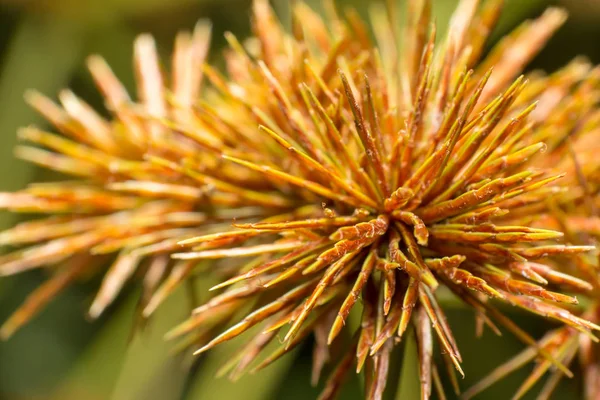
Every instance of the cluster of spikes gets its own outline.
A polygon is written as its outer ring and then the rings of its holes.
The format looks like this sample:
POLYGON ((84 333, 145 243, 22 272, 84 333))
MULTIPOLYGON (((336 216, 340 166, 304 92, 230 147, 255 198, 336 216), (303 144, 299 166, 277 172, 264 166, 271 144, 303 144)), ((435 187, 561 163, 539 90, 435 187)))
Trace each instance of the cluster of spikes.
POLYGON ((266 0, 253 1, 253 37, 243 42, 227 33, 226 75, 206 63, 210 37, 210 25, 201 22, 193 32, 177 36, 169 77, 163 71, 151 36, 139 36, 133 49, 139 101, 132 99, 101 57, 91 57, 88 66, 113 118, 107 121, 69 90, 59 93, 60 105, 38 93, 27 93, 27 99, 60 133, 50 133, 31 126, 19 131, 20 138, 32 144, 17 148, 18 157, 78 179, 31 185, 18 193, 0 193, 0 206, 18 212, 50 214, 0 233, 0 243, 21 248, 0 257, 0 274, 8 275, 45 267, 51 275, 0 328, 0 335, 9 337, 64 288, 97 272, 105 275, 88 314, 95 319, 114 301, 126 283, 141 276, 140 316, 147 319, 170 293, 190 279, 218 280, 207 301, 167 335, 200 353, 249 331, 249 340, 220 372, 234 379, 249 370, 262 369, 314 334, 313 383, 329 370, 320 399, 335 398, 350 370, 365 371, 365 398, 380 399, 385 389, 393 348, 409 336, 417 342, 422 399, 428 399, 434 389, 444 399, 439 366, 444 367, 457 394, 462 357, 443 310, 443 298, 456 297, 474 312, 478 336, 486 326, 499 335, 501 325, 529 347, 464 394, 470 397, 531 360, 539 362, 516 396, 520 397, 549 370, 552 374, 542 394, 547 398, 562 376, 573 376, 568 366, 581 351, 589 396, 599 395, 598 360, 592 348, 600 317, 600 281, 594 243, 600 235, 600 161, 598 157, 600 70, 579 59, 552 74, 520 74, 566 17, 562 10, 550 9, 505 37, 481 60, 488 39, 502 8, 502 0, 461 0, 450 20, 447 34, 440 38, 432 21, 430 0, 409 0, 403 25, 394 1, 372 5, 369 25, 352 10, 341 15, 331 1, 326 1, 324 18, 299 1, 293 5, 291 30, 285 31, 266 0), (502 302, 557 322, 561 325, 538 342, 498 310, 502 302), (578 307, 575 293, 592 299, 588 308, 578 307))
MULTIPOLYGON (((535 217, 534 226, 563 231, 567 242, 586 245, 597 245, 600 238, 600 216, 597 211, 600 206, 600 161, 596 155, 600 149, 598 139, 600 131, 594 121, 600 118, 600 110, 588 107, 586 111, 555 139, 551 154, 537 161, 543 166, 566 172, 560 192, 529 210, 535 217)), ((538 358, 538 349, 544 349, 568 368, 578 360, 582 372, 584 400, 600 398, 600 348, 595 340, 566 325, 550 331, 538 341, 496 368, 464 394, 465 399, 471 398, 509 374, 538 358)), ((578 254, 569 264, 554 267, 575 271, 594 288, 586 292, 587 304, 578 312, 583 318, 596 324, 600 323, 600 279, 598 254, 578 254)), ((565 374, 553 369, 546 361, 537 363, 528 378, 520 387, 515 397, 521 397, 546 374, 550 375, 538 395, 538 399, 549 399, 565 374)), ((599 98, 600 70, 588 71, 584 90, 578 95, 561 91, 567 98, 560 100, 567 107, 580 107, 585 102, 596 103, 599 98)))

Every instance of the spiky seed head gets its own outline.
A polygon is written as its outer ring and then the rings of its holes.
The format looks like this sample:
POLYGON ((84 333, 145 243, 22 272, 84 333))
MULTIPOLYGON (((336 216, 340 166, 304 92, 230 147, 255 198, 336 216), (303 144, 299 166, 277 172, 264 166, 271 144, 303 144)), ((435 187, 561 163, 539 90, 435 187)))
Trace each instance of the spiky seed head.
MULTIPOLYGON (((236 377, 248 368, 283 328, 283 344, 252 368, 258 370, 290 351, 308 335, 315 334, 314 382, 328 359, 334 366, 321 398, 334 398, 348 370, 367 371, 366 398, 382 398, 392 349, 412 328, 417 330, 422 398, 427 398, 440 379, 431 354, 435 337, 447 362, 462 374, 460 352, 438 298, 440 293, 451 292, 474 310, 479 326, 501 323, 529 345, 536 341, 500 313, 488 299, 509 303, 591 336, 597 325, 565 308, 578 299, 554 290, 559 285, 578 292, 590 291, 591 284, 561 271, 552 262, 553 257, 576 257, 594 247, 566 243, 563 231, 533 226, 531 211, 545 212, 548 198, 561 192, 562 169, 550 164, 551 152, 573 129, 594 130, 595 124, 579 124, 585 116, 596 115, 597 97, 585 94, 596 89, 598 72, 580 59, 552 75, 521 76, 522 69, 566 18, 563 11, 553 8, 503 38, 483 61, 479 59, 503 2, 462 0, 451 19, 448 34, 439 39, 431 17, 430 0, 411 0, 402 30, 393 1, 372 7, 370 26, 353 12, 341 17, 331 1, 326 3, 324 19, 300 2, 294 6, 291 33, 281 28, 266 0, 255 0, 253 8, 254 36, 244 44, 226 34, 230 47, 225 54, 227 76, 205 63, 209 35, 205 24, 177 38, 170 80, 162 76, 152 38, 143 34, 134 47, 139 103, 135 105, 102 59, 95 57, 88 63, 115 119, 107 122, 69 91, 61 94, 62 108, 38 94, 29 94, 29 101, 57 127, 62 136, 26 127, 20 136, 42 147, 21 147, 18 155, 37 163, 84 179, 75 182, 34 185, 20 192, 2 194, 2 206, 18 211, 35 211, 63 215, 23 224, 1 234, 3 244, 33 245, 4 257, 0 272, 7 274, 66 261, 3 328, 5 337, 104 254, 118 253, 91 308, 92 317, 100 314, 137 270, 144 269, 142 313, 146 317, 205 259, 226 276, 213 297, 167 336, 187 336, 186 344, 199 344, 199 354, 258 325, 259 331, 222 372, 236 377), (251 312, 207 343, 205 337, 216 332, 250 301, 251 312), (201 94, 203 80, 210 83, 201 94)), ((536 350, 547 365, 569 374, 552 350, 540 345, 536 350)))

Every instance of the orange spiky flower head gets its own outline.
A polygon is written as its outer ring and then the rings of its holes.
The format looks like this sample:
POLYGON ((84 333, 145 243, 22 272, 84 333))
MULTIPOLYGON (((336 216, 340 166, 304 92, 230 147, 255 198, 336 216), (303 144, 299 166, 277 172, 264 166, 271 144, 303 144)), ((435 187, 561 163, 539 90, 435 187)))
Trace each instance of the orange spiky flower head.
MULTIPOLYGON (((479 57, 503 5, 501 0, 462 0, 451 19, 447 35, 437 42, 429 0, 409 0, 405 27, 400 31, 394 2, 373 6, 371 29, 352 10, 342 19, 330 1, 323 19, 301 2, 294 6, 291 34, 284 31, 265 0, 255 0, 253 10, 254 36, 244 44, 227 34, 230 48, 225 54, 227 77, 203 62, 207 34, 179 37, 174 58, 173 96, 167 96, 150 39, 142 36, 136 47, 141 105, 132 104, 104 64, 94 60, 92 68, 116 118, 109 124, 72 96, 67 96, 64 111, 37 96, 35 103, 70 140, 29 128, 23 136, 53 151, 29 150, 31 160, 88 179, 83 183, 34 186, 21 193, 4 195, 6 207, 65 213, 35 237, 29 234, 48 221, 27 223, 5 234, 5 243, 44 243, 6 257, 3 272, 15 272, 71 258, 63 273, 77 275, 92 254, 120 251, 118 259, 108 271, 92 314, 104 309, 136 267, 146 269, 144 315, 148 315, 202 260, 223 260, 209 268, 229 274, 214 296, 168 336, 187 336, 204 351, 257 325, 260 330, 227 366, 234 378, 248 368, 282 329, 283 344, 254 367, 260 370, 314 333, 316 342, 313 373, 316 380, 328 360, 334 365, 321 398, 334 398, 348 370, 366 371, 366 398, 381 398, 386 385, 391 350, 414 328, 417 333, 422 398, 428 398, 439 374, 433 361, 436 341, 445 360, 462 374, 460 352, 438 298, 451 292, 474 311, 480 327, 501 323, 529 345, 536 341, 496 309, 491 298, 558 321, 586 335, 600 327, 568 310, 577 298, 556 291, 561 287, 578 293, 592 290, 592 284, 559 270, 551 261, 557 257, 573 257, 594 247, 563 244, 563 232, 532 226, 527 212, 561 191, 556 182, 563 174, 539 161, 553 133, 596 106, 596 98, 568 110, 552 99, 560 88, 569 94, 588 84, 596 72, 579 60, 552 76, 520 76, 522 69, 566 18, 562 10, 550 9, 500 41, 482 62, 479 57), (212 340, 208 340, 246 304, 253 306, 248 314, 212 340), (197 94, 202 75, 211 83, 202 95, 197 94), (233 227, 223 221, 236 219, 233 227)), ((539 347, 539 356, 568 375, 569 371, 549 351, 539 347)), ((54 288, 73 279, 53 280, 48 284, 54 288)))
MULTIPOLYGON (((562 114, 542 116, 551 119, 546 142, 549 148, 547 155, 536 160, 540 167, 566 172, 566 177, 560 181, 559 191, 544 202, 530 205, 522 211, 536 217, 531 223, 537 227, 563 230, 565 242, 586 245, 597 245, 600 235, 600 222, 598 215, 600 180, 600 161, 597 156, 599 142, 598 119, 600 115, 596 106, 599 94, 600 70, 589 71, 586 63, 574 62, 570 67, 557 72, 552 79, 557 83, 544 94, 545 102, 551 102, 566 110, 577 110, 578 118, 567 121, 562 114), (575 76, 585 77, 574 91, 569 88, 575 76)), ((600 366, 599 349, 595 339, 569 326, 563 326, 550 331, 537 342, 495 369, 487 376, 468 390, 463 397, 470 398, 536 358, 538 349, 542 348, 568 368, 578 360, 584 381, 583 399, 597 399, 600 395, 600 366)), ((587 300, 577 312, 581 317, 596 324, 600 323, 600 305, 598 295, 600 288, 600 276, 598 268, 598 251, 590 253, 582 253, 572 258, 554 263, 552 267, 571 274, 577 274, 592 286, 593 290, 586 292, 587 300)), ((549 375, 537 399, 549 399, 564 375, 562 371, 552 370, 547 362, 538 363, 516 393, 515 398, 520 398, 539 380, 547 373, 549 375)))
MULTIPOLYGON (((376 44, 371 43, 366 25, 351 12, 343 22, 331 7, 327 23, 322 21, 303 5, 297 6, 291 35, 285 35, 263 2, 255 2, 256 47, 249 54, 234 42, 229 57, 230 83, 214 75, 219 93, 212 98, 223 118, 235 118, 238 125, 257 124, 263 140, 253 137, 245 154, 238 156, 223 148, 223 158, 246 168, 273 186, 270 192, 282 194, 298 204, 293 210, 271 215, 259 222, 234 225, 238 229, 184 240, 181 245, 198 247, 173 257, 188 260, 259 256, 241 267, 238 274, 214 289, 235 286, 198 309, 194 316, 171 333, 182 335, 201 325, 219 307, 251 297, 259 303, 256 310, 199 349, 200 353, 261 323, 263 334, 252 339, 233 365, 233 376, 245 369, 282 326, 290 325, 283 337, 284 345, 254 368, 261 368, 285 353, 312 332, 328 332, 317 344, 314 371, 320 371, 329 349, 344 329, 351 330, 352 344, 334 356, 337 362, 322 396, 332 397, 355 357, 358 372, 367 363, 366 397, 378 398, 384 390, 391 350, 413 321, 418 333, 422 397, 428 397, 437 371, 431 364, 434 335, 447 359, 461 372, 459 351, 436 295, 448 290, 473 307, 481 324, 497 329, 492 321, 500 322, 529 344, 534 341, 485 300, 494 298, 562 322, 587 335, 598 326, 567 311, 559 303, 576 303, 575 298, 550 290, 561 286, 584 293, 593 286, 542 261, 592 250, 591 246, 573 246, 552 243, 563 238, 562 232, 531 227, 528 211, 562 190, 554 183, 562 174, 534 162, 558 132, 568 134, 567 111, 583 116, 597 105, 595 97, 566 109, 556 98, 560 93, 580 95, 595 84, 596 71, 580 60, 551 76, 533 75, 530 84, 518 73, 564 19, 562 11, 553 8, 501 41, 483 62, 478 61, 486 36, 499 12, 500 2, 461 1, 452 19, 447 37, 435 46, 435 26, 429 26, 429 2, 410 2, 409 20, 399 42, 393 10, 373 9, 376 44), (358 327, 346 320, 360 297, 362 301, 358 327), (310 32, 302 28, 300 21, 310 21, 310 32), (225 239, 229 248, 215 249, 225 239)), ((543 348, 538 353, 564 373, 571 373, 543 348)))

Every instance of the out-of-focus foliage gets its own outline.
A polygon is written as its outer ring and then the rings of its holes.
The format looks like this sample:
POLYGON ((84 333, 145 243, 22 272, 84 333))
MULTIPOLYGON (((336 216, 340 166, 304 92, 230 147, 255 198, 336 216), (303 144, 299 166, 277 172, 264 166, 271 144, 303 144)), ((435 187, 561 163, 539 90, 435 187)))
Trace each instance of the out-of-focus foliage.
MULTIPOLYGON (((171 344, 162 340, 163 333, 184 318, 191 308, 183 293, 177 293, 163 306, 145 330, 132 336, 136 293, 128 293, 102 318, 91 325, 82 317, 98 282, 90 282, 65 292, 44 312, 8 342, 0 343, 0 399, 119 399, 297 399, 314 398, 319 389, 310 387, 310 346, 306 346, 257 376, 247 376, 234 385, 225 379, 213 380, 213 374, 231 352, 226 346, 194 363, 189 356, 173 356, 171 344)), ((42 122, 21 98, 26 89, 33 88, 51 96, 67 85, 100 110, 101 101, 84 66, 85 55, 101 53, 128 87, 132 88, 131 45, 136 34, 148 31, 156 36, 162 55, 168 57, 172 40, 178 30, 191 28, 199 18, 211 19, 214 28, 213 59, 218 59, 218 50, 224 43, 222 32, 229 29, 242 38, 248 30, 249 0, 0 0, 0 189, 14 190, 33 180, 45 180, 46 174, 12 157, 17 127, 42 122)), ((572 18, 534 62, 534 66, 550 70, 579 54, 588 55, 594 62, 600 60, 596 39, 600 33, 600 0, 560 0, 560 4, 572 10, 572 18)), ((471 315, 457 307, 448 313, 463 351, 465 370, 470 371, 463 383, 467 388, 520 348, 519 342, 510 336, 498 337, 488 334, 480 340, 473 340, 474 324, 471 315)), ((43 271, 0 280, 0 320, 4 320, 42 279, 43 271)), ((529 15, 534 15, 551 2, 543 0, 509 0, 498 31, 507 30, 529 15)), ((508 399, 528 371, 510 377, 494 391, 485 392, 485 399, 508 399)), ((399 385, 402 398, 413 399, 418 389, 417 375, 405 368, 399 385)), ((515 320, 535 337, 540 337, 546 328, 541 320, 515 315, 515 320)), ((435 12, 442 29, 456 1, 435 0, 435 12)), ((556 393, 556 398, 576 399, 579 388, 577 381, 565 381, 556 393)), ((360 398, 359 382, 357 378, 345 388, 343 399, 360 398)), ((397 365, 414 363, 415 350, 408 348, 398 354, 397 365)), ((362 0, 338 0, 341 6, 354 5, 363 13, 370 2, 362 0)), ((194 288, 201 299, 209 283, 197 281, 194 288)), ((288 9, 287 0, 275 0, 276 9, 283 15, 288 9)), ((8 214, 1 214, 0 228, 4 229, 14 222, 8 214)), ((312 5, 318 7, 321 1, 311 0, 312 5)))

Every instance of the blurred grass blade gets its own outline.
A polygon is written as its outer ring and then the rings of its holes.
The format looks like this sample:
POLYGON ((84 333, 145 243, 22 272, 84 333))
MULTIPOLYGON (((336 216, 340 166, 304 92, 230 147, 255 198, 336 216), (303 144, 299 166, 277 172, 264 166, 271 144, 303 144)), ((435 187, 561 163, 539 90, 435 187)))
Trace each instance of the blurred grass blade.
POLYGON ((116 400, 145 399, 150 400, 173 400, 180 399, 185 385, 189 368, 183 359, 185 354, 175 355, 173 351, 173 343, 164 340, 165 333, 174 326, 186 318, 189 310, 185 288, 181 287, 170 296, 153 315, 145 328, 136 333, 127 350, 124 362, 111 399, 116 400))
MULTIPOLYGON (((215 378, 216 371, 228 361, 238 348, 240 342, 234 339, 231 343, 215 349, 207 355, 206 359, 202 360, 196 376, 192 378, 191 384, 185 400, 213 400, 232 399, 255 400, 273 399, 279 388, 285 383, 286 378, 298 351, 293 350, 274 363, 254 374, 247 373, 234 383, 226 378, 215 378)), ((282 345, 275 340, 277 347, 282 345)))
POLYGON ((403 339, 404 343, 403 359, 398 382, 398 386, 396 392, 396 400, 409 399, 420 399, 419 366, 417 344, 414 329, 410 328, 406 333, 403 339))
POLYGON ((119 308, 108 320, 96 338, 79 358, 72 369, 56 392, 55 399, 59 400, 76 400, 80 399, 93 400, 104 400, 110 398, 126 355, 132 324, 132 317, 136 304, 138 293, 132 293, 126 301, 120 304, 119 308))

